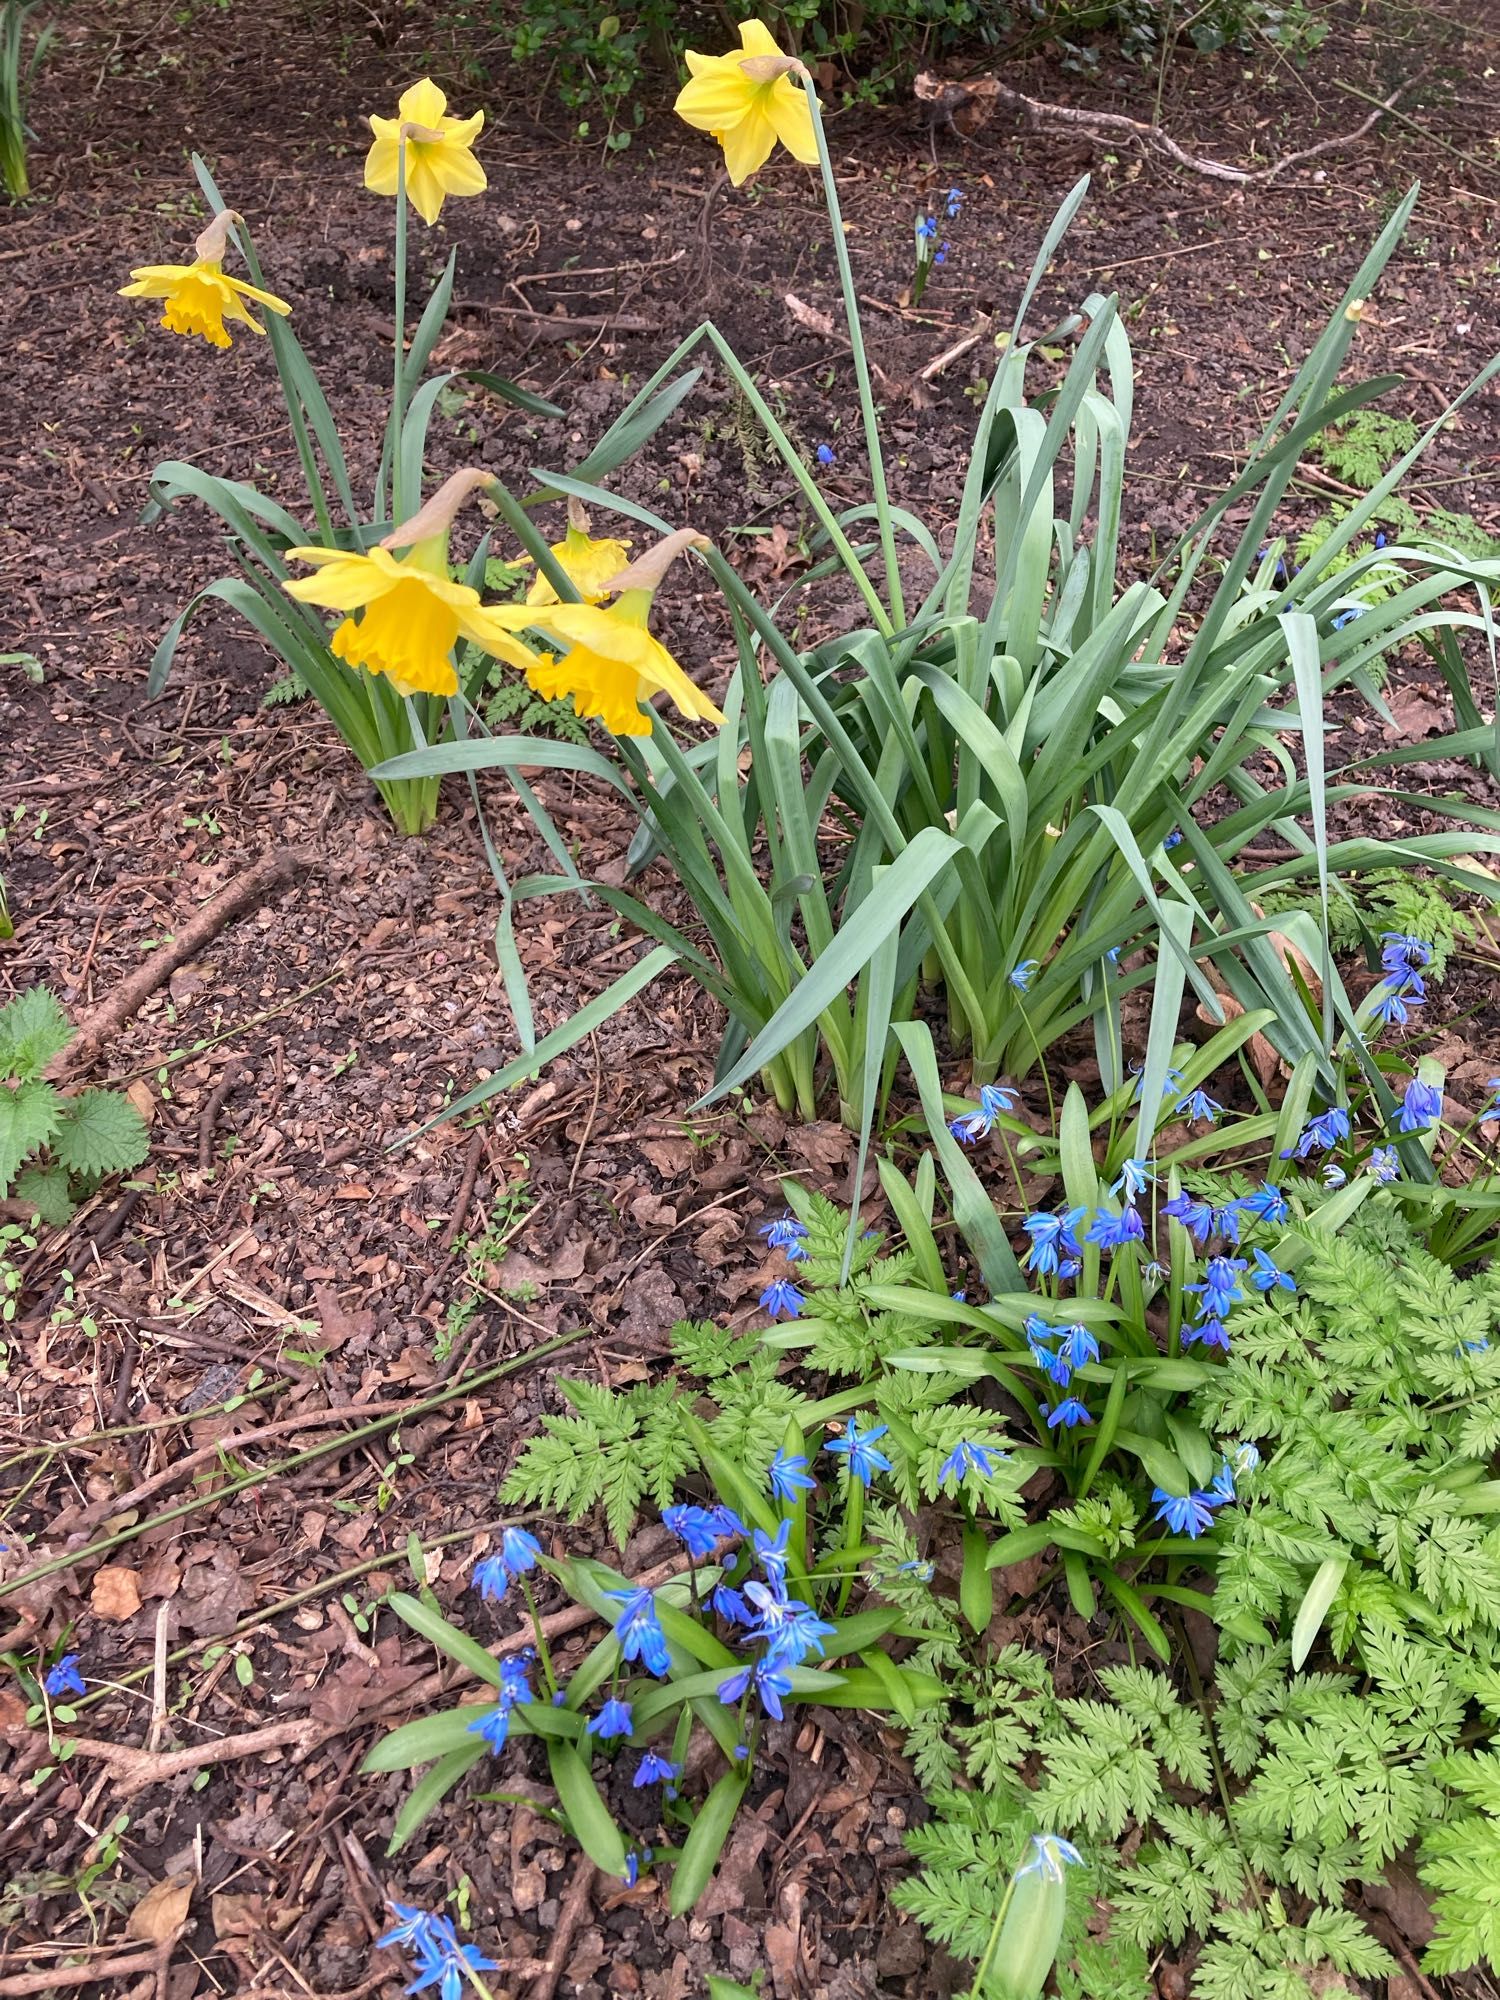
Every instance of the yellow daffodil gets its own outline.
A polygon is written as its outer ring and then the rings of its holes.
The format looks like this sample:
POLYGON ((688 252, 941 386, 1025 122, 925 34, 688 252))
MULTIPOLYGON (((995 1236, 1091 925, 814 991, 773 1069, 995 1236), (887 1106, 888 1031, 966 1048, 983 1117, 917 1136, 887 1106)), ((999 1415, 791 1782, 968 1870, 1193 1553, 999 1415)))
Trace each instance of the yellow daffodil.
POLYGON ((457 510, 473 492, 488 484, 491 476, 475 469, 452 474, 416 517, 394 530, 386 543, 361 552, 314 546, 292 548, 288 556, 316 567, 316 575, 284 582, 283 587, 298 601, 349 614, 330 638, 331 651, 351 666, 388 677, 398 693, 450 696, 459 690, 451 653, 460 636, 524 672, 536 666, 536 658, 494 609, 482 605, 478 591, 450 579, 447 561, 448 536, 457 510), (398 547, 409 551, 403 558, 392 553, 398 547))
MULTIPOLYGON (((607 592, 607 585, 629 564, 628 545, 613 539, 591 539, 586 515, 580 523, 571 519, 565 540, 551 547, 551 552, 584 601, 590 604, 597 603, 607 592)), ((544 574, 539 573, 529 588, 526 602, 531 605, 551 605, 559 601, 555 590, 544 574)))
POLYGON ((646 629, 651 597, 648 591, 625 592, 614 605, 556 604, 528 614, 530 620, 550 641, 566 649, 558 658, 536 660, 525 670, 529 686, 547 699, 571 694, 576 712, 583 717, 597 717, 616 736, 648 735, 652 724, 643 706, 654 694, 667 694, 684 718, 723 723, 722 713, 705 697, 661 643, 646 629))
POLYGON ((394 196, 398 193, 402 139, 406 146, 406 191, 411 204, 429 225, 436 223, 446 197, 482 194, 487 186, 486 175, 471 150, 484 122, 483 111, 463 119, 446 116, 446 95, 426 77, 402 93, 395 120, 371 116, 368 121, 375 137, 365 163, 365 187, 376 194, 394 196))
POLYGON ((526 669, 528 684, 549 700, 571 694, 578 715, 598 718, 616 736, 649 735, 651 722, 643 706, 656 694, 666 694, 685 718, 723 724, 723 716, 646 627, 654 593, 671 562, 687 547, 706 545, 694 530, 679 530, 607 584, 619 594, 614 605, 551 602, 501 609, 496 613, 517 629, 533 627, 561 651, 559 655, 536 658, 526 669))
POLYGON ((688 125, 711 134, 723 148, 726 171, 735 187, 742 184, 765 163, 779 140, 800 163, 817 164, 818 152, 810 106, 804 88, 796 78, 802 66, 782 55, 766 26, 756 18, 740 22, 741 50, 718 58, 686 51, 691 78, 676 98, 675 111, 688 125))
POLYGON ((232 225, 242 219, 231 210, 217 215, 196 241, 194 262, 189 265, 154 265, 131 270, 132 283, 121 289, 120 296, 164 300, 163 327, 184 336, 200 336, 218 348, 227 349, 233 344, 224 320, 242 324, 263 336, 266 328, 246 309, 245 300, 252 301, 283 317, 291 312, 289 305, 269 292, 224 274, 221 267, 232 225))

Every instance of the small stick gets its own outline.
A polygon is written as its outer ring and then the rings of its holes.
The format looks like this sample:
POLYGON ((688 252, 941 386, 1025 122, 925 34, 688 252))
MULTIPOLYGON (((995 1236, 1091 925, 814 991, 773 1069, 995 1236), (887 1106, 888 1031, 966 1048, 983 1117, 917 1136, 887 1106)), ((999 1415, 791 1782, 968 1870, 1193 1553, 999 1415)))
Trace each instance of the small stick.
POLYGON ((234 919, 318 858, 311 849, 282 848, 264 856, 196 911, 169 944, 154 952, 88 1016, 75 1039, 52 1067, 51 1080, 74 1076, 88 1069, 109 1040, 124 1026, 155 991, 234 919))
POLYGON ((0 1979, 0 1996, 39 1994, 61 1986, 75 1987, 111 1978, 122 1978, 135 1974, 156 1974, 163 1964, 164 1946, 157 1945, 144 1953, 107 1959, 90 1965, 57 1967, 44 1971, 17 1974, 0 1979))
POLYGON ((198 1164, 200 1173, 207 1173, 211 1166, 215 1123, 228 1098, 243 1079, 246 1073, 244 1066, 238 1059, 231 1059, 207 1101, 200 1119, 198 1137, 198 1164))
POLYGON ((531 2000, 553 2000, 576 1931, 588 1904, 597 1867, 586 1854, 580 1853, 562 1903, 547 1960, 532 1989, 531 2000))

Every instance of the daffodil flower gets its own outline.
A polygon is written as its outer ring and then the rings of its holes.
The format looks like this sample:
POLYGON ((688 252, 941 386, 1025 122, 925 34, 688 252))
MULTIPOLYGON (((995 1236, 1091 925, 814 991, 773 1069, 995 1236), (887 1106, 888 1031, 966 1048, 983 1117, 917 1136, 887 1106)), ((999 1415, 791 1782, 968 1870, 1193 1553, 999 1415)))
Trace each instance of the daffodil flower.
POLYGON ((194 261, 188 265, 149 265, 131 270, 132 283, 121 289, 120 296, 156 299, 166 302, 161 324, 170 331, 187 336, 200 336, 219 349, 228 349, 233 343, 225 324, 226 318, 264 336, 265 328, 246 308, 247 299, 281 316, 289 315, 292 307, 266 290, 226 275, 221 268, 232 226, 242 219, 233 211, 222 211, 196 240, 194 261))
POLYGON ((649 735, 651 724, 643 706, 656 694, 666 694, 685 718, 722 724, 724 717, 646 627, 654 592, 671 561, 685 548, 702 541, 692 530, 677 531, 630 568, 605 582, 620 594, 612 605, 558 602, 497 609, 494 614, 516 630, 532 627, 562 652, 533 660, 525 670, 532 690, 551 700, 569 694, 580 717, 596 717, 616 736, 649 735))
POLYGON ((484 124, 483 111, 463 119, 446 116, 447 96, 426 77, 402 92, 395 120, 371 115, 368 121, 375 137, 365 163, 365 186, 370 192, 393 197, 399 190, 402 141, 406 147, 405 183, 408 199, 427 224, 436 223, 447 196, 472 196, 486 191, 487 178, 471 149, 484 124))
POLYGON ((675 111, 688 125, 711 134, 721 146, 731 183, 739 187, 764 164, 779 141, 802 164, 817 164, 818 152, 811 111, 804 88, 793 76, 802 66, 782 55, 767 27, 756 18, 739 23, 741 50, 717 58, 685 51, 691 78, 676 98, 675 111))
POLYGON ((459 505, 490 478, 480 470, 463 470, 452 475, 412 520, 396 528, 384 543, 363 552, 316 546, 291 548, 288 558, 313 565, 316 575, 284 582, 283 588, 298 601, 349 613, 330 638, 331 652, 354 668, 388 676, 398 693, 449 696, 458 693, 458 680, 451 654, 460 637, 525 672, 536 665, 536 656, 518 640, 495 608, 483 606, 478 591, 450 579, 447 562, 448 535, 459 505))
MULTIPOLYGON (((607 594, 609 584, 629 563, 628 545, 613 539, 591 539, 587 517, 579 507, 577 519, 570 504, 570 522, 565 540, 551 547, 551 552, 586 604, 594 604, 607 594)), ((559 602, 556 591, 545 575, 538 574, 529 588, 526 602, 531 605, 552 605, 559 602)))

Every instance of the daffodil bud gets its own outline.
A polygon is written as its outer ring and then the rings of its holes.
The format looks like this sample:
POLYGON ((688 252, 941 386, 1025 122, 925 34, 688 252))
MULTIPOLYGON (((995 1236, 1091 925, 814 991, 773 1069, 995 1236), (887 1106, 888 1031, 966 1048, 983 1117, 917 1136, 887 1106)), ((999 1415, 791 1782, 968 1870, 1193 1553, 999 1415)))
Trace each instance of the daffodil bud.
POLYGON ((216 213, 195 240, 194 249, 195 258, 201 263, 221 265, 235 226, 243 226, 243 218, 238 212, 226 209, 216 213))
POLYGON ((483 469, 470 467, 457 470, 432 494, 416 515, 396 526, 381 542, 381 546, 391 549, 402 548, 415 549, 425 544, 439 542, 444 552, 454 519, 461 508, 475 492, 493 483, 493 475, 483 469))
POLYGON ((643 555, 608 580, 604 587, 605 594, 639 591, 652 595, 658 589, 672 563, 689 549, 709 549, 713 544, 696 529, 682 528, 665 537, 643 555))
POLYGON ((795 76, 799 81, 807 79, 808 73, 804 65, 797 58, 778 53, 773 55, 751 55, 740 60, 737 66, 751 81, 758 84, 771 83, 783 76, 795 76))

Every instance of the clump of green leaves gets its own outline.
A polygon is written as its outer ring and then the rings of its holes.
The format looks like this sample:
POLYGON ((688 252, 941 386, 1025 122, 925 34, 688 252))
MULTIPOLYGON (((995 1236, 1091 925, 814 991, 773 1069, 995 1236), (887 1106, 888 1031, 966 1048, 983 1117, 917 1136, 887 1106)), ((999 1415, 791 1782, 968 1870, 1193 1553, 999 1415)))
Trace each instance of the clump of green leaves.
POLYGON ((74 1031, 56 997, 43 986, 21 993, 0 1010, 0 1196, 20 1200, 47 1223, 60 1224, 69 1220, 79 1201, 108 1175, 136 1167, 145 1159, 149 1143, 143 1119, 123 1095, 100 1088, 65 1094, 44 1078, 45 1070, 73 1039, 74 1031))
POLYGON ((553 700, 536 694, 524 680, 508 678, 496 682, 483 702, 483 714, 486 725, 498 733, 518 733, 539 734, 580 746, 590 741, 587 725, 576 715, 570 695, 553 700))
POLYGON ((1343 481, 1367 491, 1376 485, 1391 465, 1417 442, 1418 428, 1410 418, 1388 414, 1368 407, 1356 411, 1349 419, 1324 431, 1316 442, 1316 452, 1328 470, 1343 481))

